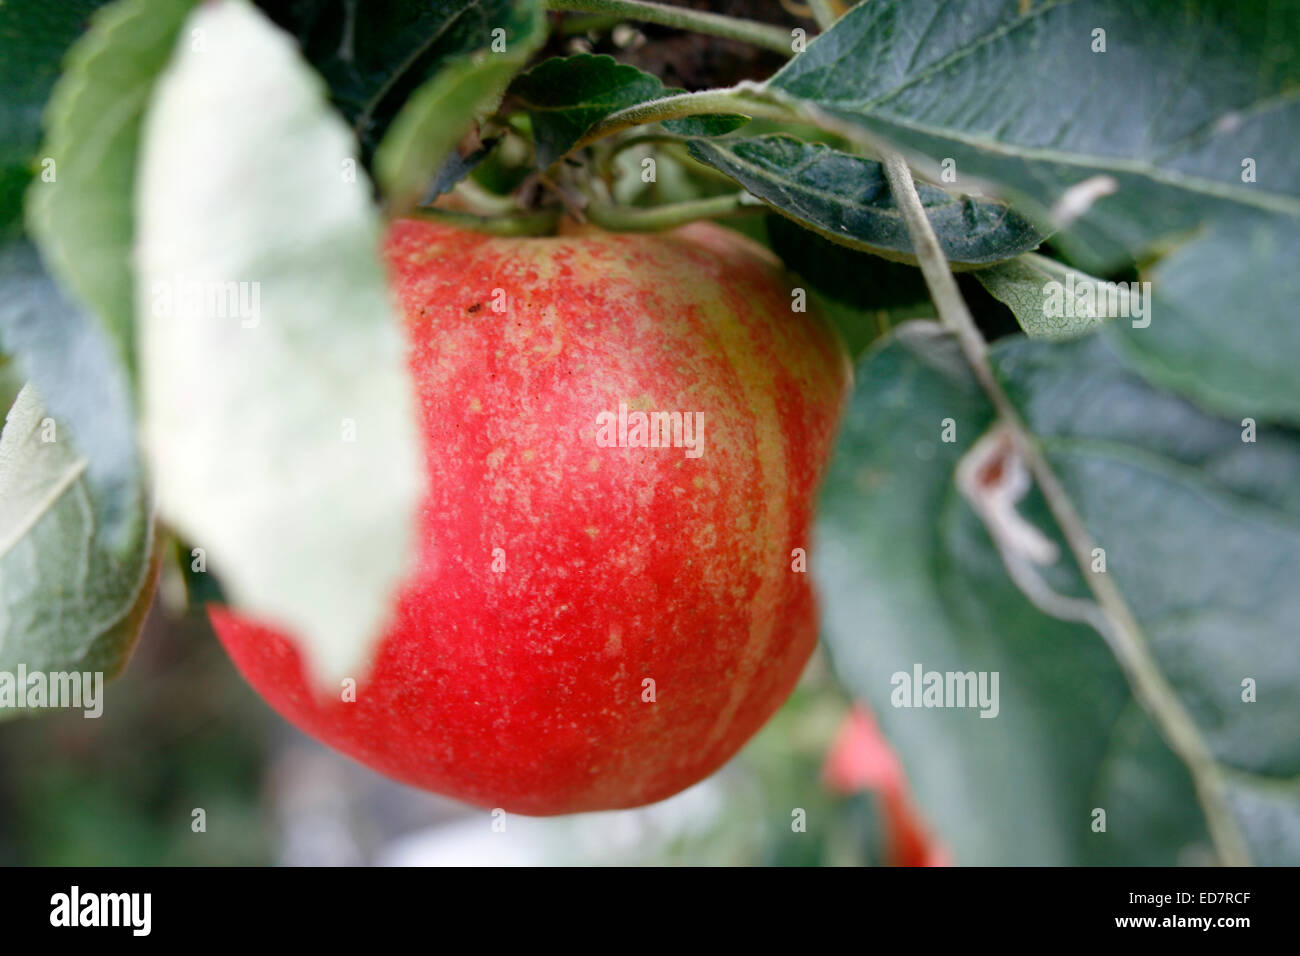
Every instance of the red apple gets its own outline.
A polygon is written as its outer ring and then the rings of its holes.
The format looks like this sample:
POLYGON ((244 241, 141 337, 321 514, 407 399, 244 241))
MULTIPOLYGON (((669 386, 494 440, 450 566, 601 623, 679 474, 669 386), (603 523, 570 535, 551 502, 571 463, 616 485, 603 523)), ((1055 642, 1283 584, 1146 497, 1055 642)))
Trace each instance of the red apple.
POLYGON ((813 504, 847 390, 850 364, 838 338, 815 314, 794 309, 793 284, 766 250, 733 232, 705 223, 655 235, 587 232, 543 238, 500 238, 414 220, 394 223, 385 246, 393 281, 408 318, 411 375, 418 394, 428 478, 421 518, 420 551, 353 703, 308 685, 291 637, 219 607, 210 614, 218 635, 242 673, 270 704, 304 732, 399 780, 482 806, 538 815, 630 807, 669 797, 720 767, 771 716, 791 691, 817 639, 816 610, 800 549, 808 550, 813 504), (662 447, 641 447, 638 412, 681 413, 681 432, 668 428, 662 447))

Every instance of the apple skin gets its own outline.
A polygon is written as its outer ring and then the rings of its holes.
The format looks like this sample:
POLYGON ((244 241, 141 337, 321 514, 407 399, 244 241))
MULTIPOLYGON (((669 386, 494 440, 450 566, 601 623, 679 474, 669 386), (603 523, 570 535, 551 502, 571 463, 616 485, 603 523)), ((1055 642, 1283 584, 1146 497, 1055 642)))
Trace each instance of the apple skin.
POLYGON ((484 807, 538 816, 630 807, 664 799, 716 771, 757 731, 790 694, 817 640, 817 614, 808 574, 794 570, 793 548, 809 549, 812 508, 848 390, 850 366, 839 337, 814 313, 792 311, 792 282, 767 250, 730 230, 699 223, 657 235, 590 232, 541 238, 498 238, 423 221, 401 220, 392 224, 384 246, 392 280, 408 319, 409 364, 418 394, 427 471, 418 560, 396 598, 393 616, 351 703, 310 686, 290 637, 219 606, 210 609, 215 631, 244 677, 275 709, 306 733, 401 781, 484 807), (600 447, 596 415, 622 403, 633 409, 703 413, 702 454, 692 459, 683 448, 600 447))

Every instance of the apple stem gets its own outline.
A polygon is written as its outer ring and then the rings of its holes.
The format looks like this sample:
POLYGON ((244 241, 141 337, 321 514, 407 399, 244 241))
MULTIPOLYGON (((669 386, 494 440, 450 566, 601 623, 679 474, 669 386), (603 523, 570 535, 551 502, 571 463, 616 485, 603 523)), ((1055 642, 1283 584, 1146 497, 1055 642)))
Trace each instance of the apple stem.
POLYGON ((553 234, 561 216, 561 210, 554 207, 508 215, 481 215, 454 210, 420 206, 411 212, 411 217, 441 222, 498 236, 533 236, 553 234))
POLYGON ((741 115, 782 120, 791 120, 791 111, 781 105, 744 97, 739 86, 672 95, 642 103, 611 113, 585 133, 566 155, 571 154, 599 140, 629 128, 672 119, 703 115, 741 115))
POLYGON ((655 207, 635 207, 615 205, 594 200, 588 203, 585 212, 586 220, 609 231, 660 231, 703 219, 712 219, 744 214, 765 208, 764 204, 747 193, 742 193, 667 204, 655 207))

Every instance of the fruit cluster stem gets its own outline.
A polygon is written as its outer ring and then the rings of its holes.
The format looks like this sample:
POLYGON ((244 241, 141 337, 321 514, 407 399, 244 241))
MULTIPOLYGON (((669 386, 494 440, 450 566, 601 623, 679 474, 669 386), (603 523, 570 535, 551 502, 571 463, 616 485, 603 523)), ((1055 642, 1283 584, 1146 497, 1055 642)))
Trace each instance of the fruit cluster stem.
POLYGON ((409 214, 414 218, 425 219, 499 236, 533 236, 554 234, 562 212, 556 208, 548 208, 533 212, 510 215, 482 215, 455 210, 427 207, 419 207, 409 214))
POLYGON ((712 219, 744 214, 765 208, 761 202, 752 199, 747 192, 649 207, 620 206, 594 201, 589 203, 585 210, 586 218, 594 224, 610 231, 659 231, 703 219, 712 219))

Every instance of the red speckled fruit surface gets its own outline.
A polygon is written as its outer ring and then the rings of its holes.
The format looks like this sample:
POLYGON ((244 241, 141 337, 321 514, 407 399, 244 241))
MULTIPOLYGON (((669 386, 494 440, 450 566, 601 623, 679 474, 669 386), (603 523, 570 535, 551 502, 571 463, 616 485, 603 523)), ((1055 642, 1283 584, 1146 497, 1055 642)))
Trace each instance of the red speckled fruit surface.
POLYGON ((769 718, 791 691, 816 641, 816 613, 808 574, 794 571, 793 549, 808 549, 812 508, 847 390, 850 366, 839 341, 816 316, 792 311, 792 282, 765 250, 732 232, 703 223, 656 235, 585 233, 544 238, 498 238, 414 220, 394 223, 385 244, 393 281, 408 318, 411 371, 418 391, 428 475, 418 558, 352 703, 319 694, 305 682, 297 651, 287 637, 217 606, 210 617, 239 670, 274 708, 310 735, 399 780, 483 806, 539 815, 628 807, 666 798, 718 769, 769 718), (601 447, 596 416, 627 409, 702 414, 700 457, 681 447, 601 447))

